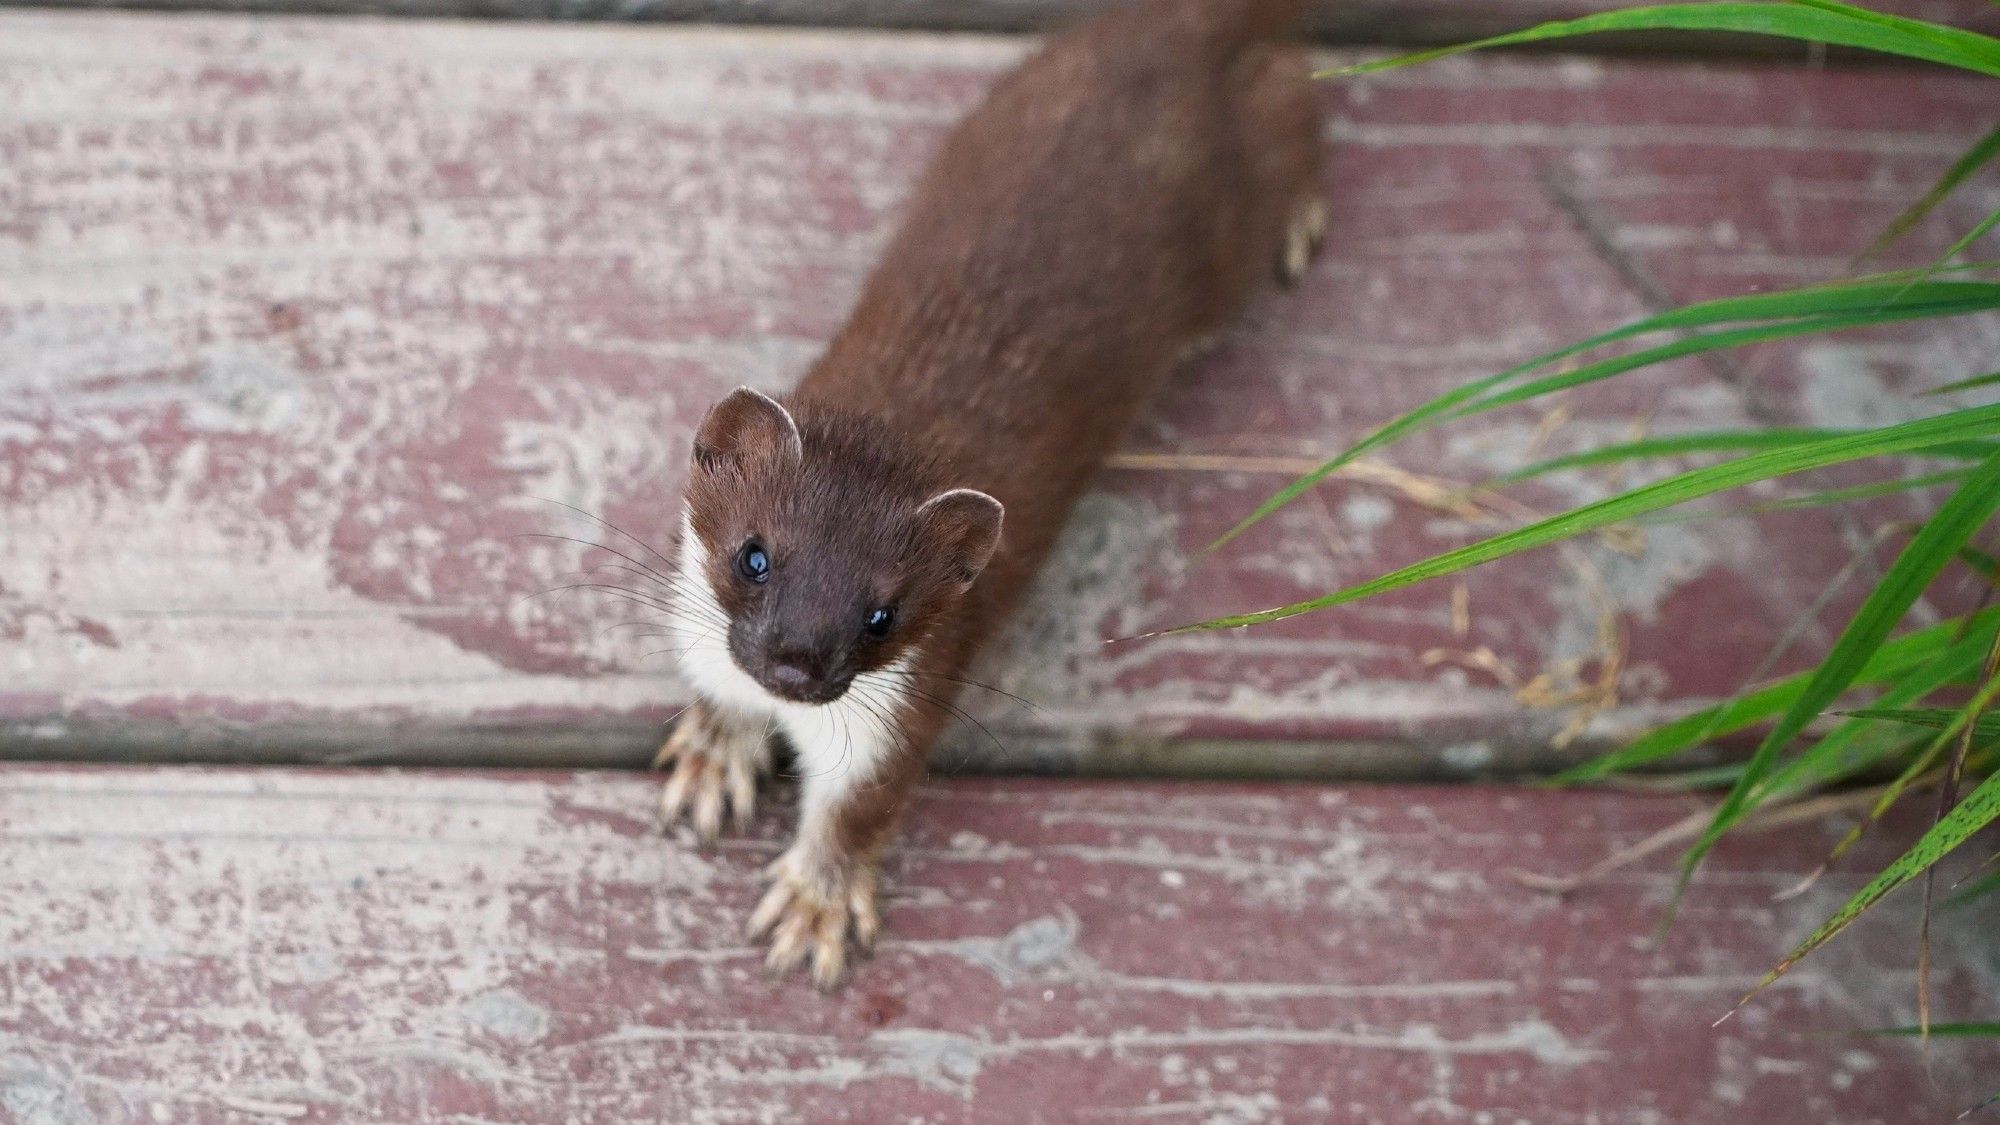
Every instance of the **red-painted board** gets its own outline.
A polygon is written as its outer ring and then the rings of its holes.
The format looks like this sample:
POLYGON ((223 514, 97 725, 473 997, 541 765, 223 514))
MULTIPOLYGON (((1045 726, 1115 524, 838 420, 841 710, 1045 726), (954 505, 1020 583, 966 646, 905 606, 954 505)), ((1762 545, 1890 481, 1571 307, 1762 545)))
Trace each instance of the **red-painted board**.
MULTIPOLYGON (((1992 1044, 1939 1040, 1928 1077, 1915 1043, 1843 1035, 1914 1018, 1914 912, 1907 896, 1892 901, 1719 1028, 1709 1027, 1753 980, 1892 852, 1877 842, 1799 899, 1772 900, 1821 860, 1846 823, 1835 817, 1721 847, 1661 948, 1649 942, 1674 881, 1667 851, 1564 901, 1522 888, 1507 871, 1570 874, 1696 810, 1687 799, 1493 789, 978 781, 927 788, 888 867, 887 938, 841 993, 824 997, 799 978, 771 983, 739 929, 778 843, 779 813, 767 812, 754 836, 706 853, 655 834, 650 776, 14 767, 0 773, 0 1116, 13 1121, 582 1122, 1203 1122, 1868 1123, 1942 1122, 1994 1089, 2000 1058, 1992 1044)), ((2000 984, 1992 908, 1939 917, 1937 1019, 1991 1019, 2000 984)))
MULTIPOLYGON (((975 31, 1042 32, 1111 6, 1115 0, 591 0, 307 0, 47 0, 46 7, 270 12, 588 21, 654 21, 975 31)), ((1449 44, 1512 31, 1550 20, 1578 18, 1628 5, 1602 0, 1327 0, 1311 6, 1301 23, 1301 30, 1323 41, 1356 44, 1449 44)), ((1639 35, 1599 35, 1581 40, 1582 50, 1669 51, 1778 56, 1801 62, 1814 56, 1811 45, 1768 37, 1658 32, 1639 35)), ((2000 20, 1980 0, 1876 0, 1875 10, 1993 33, 2000 20)))
MULTIPOLYGON (((292 753, 343 760, 448 756, 643 761, 685 691, 624 602, 553 590, 600 556, 522 533, 606 534, 547 501, 577 505, 664 549, 693 420, 730 386, 784 389, 837 325, 928 148, 1024 44, 984 37, 32 13, 0 14, 0 713, 6 753, 292 753)), ((1832 338, 1622 379, 1578 395, 1557 417, 1523 412, 1439 433, 1324 488, 1206 562, 1194 553, 1294 472, 1430 395, 1670 302, 1825 279, 1992 123, 1991 83, 1950 74, 1484 57, 1325 86, 1332 250, 1297 293, 1267 301, 1178 380, 1085 505, 1040 594, 980 675, 1039 709, 980 692, 967 698, 992 734, 960 733, 946 760, 1055 769, 1472 770, 1546 763, 1740 683, 1877 527, 1923 512, 1923 494, 1831 519, 1822 512, 1658 526, 1575 559, 1550 552, 1478 574, 1276 626, 1107 647, 1103 640, 1322 593, 1466 541, 1483 527, 1442 498, 1525 459, 1625 436, 1778 422, 1840 426, 1906 416, 1911 389, 1989 371, 2000 329, 1993 316, 1832 338), (1549 742, 1582 717, 1584 739, 1560 753, 1549 742)), ((1911 261, 2000 204, 1993 186, 1970 183, 1910 237, 1911 261)), ((1538 510, 1606 494, 1608 479, 1573 473, 1520 495, 1538 510)), ((1831 613, 1777 669, 1797 667, 1839 627, 1831 613)))

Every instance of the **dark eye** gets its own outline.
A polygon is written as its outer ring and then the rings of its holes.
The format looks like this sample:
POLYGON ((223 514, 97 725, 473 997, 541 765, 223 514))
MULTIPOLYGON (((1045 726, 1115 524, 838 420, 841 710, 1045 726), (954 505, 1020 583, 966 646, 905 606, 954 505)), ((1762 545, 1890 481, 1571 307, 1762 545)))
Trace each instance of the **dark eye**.
POLYGON ((736 555, 735 566, 738 575, 746 581, 756 584, 764 584, 770 575, 770 560, 766 550, 759 540, 753 538, 745 542, 736 555))
POLYGON ((895 611, 893 607, 885 606, 874 609, 866 619, 865 628, 870 635, 880 638, 887 635, 894 623, 895 611))

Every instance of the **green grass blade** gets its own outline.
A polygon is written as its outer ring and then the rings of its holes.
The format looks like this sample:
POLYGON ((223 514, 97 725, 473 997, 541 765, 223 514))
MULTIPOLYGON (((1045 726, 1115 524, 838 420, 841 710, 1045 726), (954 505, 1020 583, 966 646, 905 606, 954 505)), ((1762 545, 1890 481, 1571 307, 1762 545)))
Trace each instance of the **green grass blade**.
POLYGON ((1774 427, 1770 429, 1693 432, 1637 439, 1543 460, 1494 478, 1490 483, 1496 485, 1516 482, 1567 470, 1589 468, 1638 460, 1702 453, 1751 451, 1785 446, 1835 436, 1852 431, 1774 427))
POLYGON ((1596 33, 1659 30, 1708 31, 1763 35, 1850 47, 1924 60, 2000 77, 2000 41, 1972 32, 1888 17, 1862 9, 1807 3, 1740 3, 1718 2, 1651 6, 1616 10, 1571 20, 1553 21, 1501 36, 1319 72, 1318 77, 1343 77, 1413 65, 1480 49, 1549 41, 1596 33))
POLYGON ((1920 1037, 1926 1034, 1935 1037, 1987 1037, 2000 1036, 2000 1022, 1959 1022, 1955 1023, 1934 1023, 1929 1025, 1928 1030, 1914 1025, 1901 1027, 1870 1029, 1859 1031, 1854 1034, 1874 1036, 1920 1037))
MULTIPOLYGON (((1970 470, 1952 470, 1882 481, 1785 498, 1747 507, 1745 511, 1756 513, 1783 511, 1823 506, 1896 494, 1914 490, 1961 482, 1971 475, 1970 470)), ((1936 454, 1936 449, 1917 451, 1923 454, 1936 454)))
POLYGON ((1960 906, 1982 897, 2000 890, 2000 871, 1996 871, 1980 878, 1966 885, 1947 900, 1946 906, 1960 906))
MULTIPOLYGON (((1879 725, 1862 718, 1847 718, 1806 749, 1773 770, 1766 779, 1754 785, 1749 805, 1783 794, 1804 791, 1847 776, 1883 758, 1899 743, 1885 740, 1873 753, 1853 754, 1851 749, 1864 733, 1879 725)), ((1921 700, 1945 686, 1977 675, 1993 639, 1991 631, 1983 631, 1978 635, 1962 638, 1936 658, 1891 681, 1875 702, 1891 711, 1921 700)))
MULTIPOLYGON (((1792 445, 1860 431, 1774 427, 1770 429, 1692 432, 1657 436, 1602 446, 1537 462, 1497 477, 1487 483, 1494 486, 1519 482, 1561 471, 1591 468, 1633 461, 1706 453, 1751 451, 1792 445)), ((1934 447, 1923 451, 1924 455, 1978 461, 2000 447, 1990 443, 1956 443, 1948 447, 1934 447)))
MULTIPOLYGON (((1662 512, 1634 521, 1641 526, 1672 524, 1724 518, 1734 518, 1835 505, 1960 482, 1970 476, 1967 470, 1954 470, 1876 482, 1733 507, 1662 512)), ((1936 449, 1925 449, 1921 455, 1936 455, 1936 449)))
MULTIPOLYGON (((1899 723, 1933 729, 1946 729, 1953 723, 1959 712, 1947 709, 1920 709, 1871 707, 1840 713, 1856 718, 1899 723)), ((1976 737, 1983 743, 2000 740, 2000 715, 1983 715, 1975 726, 1976 737)))
POLYGON ((2000 209, 1996 209, 1968 232, 1951 247, 1946 250, 1932 266, 1930 272, 1934 273, 1954 257, 1966 250, 1975 241, 2000 225, 2000 209))
MULTIPOLYGON (((1557 775, 1551 783, 1567 785, 1594 780, 1673 756, 1708 740, 1734 733, 1772 718, 1786 710, 1804 690, 1812 674, 1805 671, 1723 704, 1709 707, 1652 730, 1623 747, 1557 775)), ((2000 624, 2000 607, 1966 618, 1952 619, 1892 639, 1881 645, 1856 677, 1856 683, 1867 684, 1904 678, 1911 670, 1962 647, 1982 653, 2000 624)))
POLYGON ((1915 284, 1930 277, 1945 268, 1949 261, 1965 250, 1975 241, 2000 224, 2000 209, 1996 209, 1943 253, 1924 270, 1915 284))
MULTIPOLYGON (((1387 422, 1342 453, 1281 489, 1203 550, 1205 554, 1218 549, 1362 455, 1435 426, 1453 412, 1509 382, 1540 369, 1602 347, 1655 333, 1685 331, 1721 325, 1862 313, 1888 315, 1885 320, 1954 315, 2000 308, 2000 283, 1973 281, 1921 281, 1909 270, 1851 283, 1838 283, 1696 303, 1642 319, 1537 357, 1511 368, 1458 387, 1387 422)), ((1753 343, 1772 337, 1760 337, 1740 342, 1753 343)))
POLYGON ((1887 573, 1879 580, 1815 672, 1807 688, 1776 723, 1751 756, 1743 777, 1724 799, 1706 830, 1682 860, 1682 885, 1713 846, 1748 809, 1753 794, 1781 750, 1849 687, 1915 601, 1966 541, 2000 506, 2000 453, 1988 458, 1907 544, 1887 573))
POLYGON ((1925 396, 1933 396, 1959 392, 1989 386, 2000 382, 2000 371, 1989 374, 1963 380, 1921 392, 1925 396))
POLYGON ((1757 481, 1867 458, 1894 455, 1942 443, 1976 439, 2000 432, 2000 405, 1976 407, 1851 435, 1767 451, 1688 472, 1598 501, 1504 534, 1439 555, 1360 584, 1309 600, 1255 612, 1221 617, 1168 630, 1174 632, 1237 627, 1284 619, 1369 597, 1573 537, 1655 511, 1757 481))
MULTIPOLYGON (((1976 723, 2000 689, 2000 676, 1991 675, 1995 653, 1990 646, 1977 660, 1986 679, 1968 703, 1956 712, 1946 712, 1947 718, 1934 736, 1924 739, 1915 753, 1906 753, 1911 747, 1904 747, 1907 759, 1904 767, 1873 803, 1865 816, 1848 830, 1833 848, 1823 865, 1823 869, 1838 863, 1853 846, 1898 803, 1913 784, 1926 774, 1954 741, 1959 741, 1961 751, 1969 745, 1969 739, 1961 742, 1958 736, 1968 723, 1976 723)), ((1818 770, 1822 776, 1807 785, 1838 778, 1840 771, 1818 770)), ((1788 788, 1786 782, 1773 778, 1766 794, 1788 788)), ((1927 880, 1925 914, 1929 916, 1931 888, 1927 880)), ((1920 1013, 1927 1019, 1927 1012, 1920 1003, 1920 1013)))
POLYGON ((1680 340, 1531 380, 1517 387, 1492 393, 1451 409, 1442 420, 1456 421, 1509 405, 1571 389, 1630 371, 1675 359, 1805 335, 1817 335, 1912 320, 1986 313, 2000 304, 1980 302, 1898 302, 1874 309, 1805 318, 1752 327, 1693 334, 1680 340))
POLYGON ((1869 882, 1759 981, 1743 1001, 1780 977, 1802 959, 1818 949, 1884 896, 1912 879, 2000 817, 2000 774, 1988 778, 1948 812, 1911 848, 1869 882))
POLYGON ((2000 153, 2000 127, 1996 127, 1969 147, 1925 194, 1889 223, 1873 243, 1856 258, 1859 263, 1876 257, 1904 235, 1934 209, 1961 184, 2000 153))

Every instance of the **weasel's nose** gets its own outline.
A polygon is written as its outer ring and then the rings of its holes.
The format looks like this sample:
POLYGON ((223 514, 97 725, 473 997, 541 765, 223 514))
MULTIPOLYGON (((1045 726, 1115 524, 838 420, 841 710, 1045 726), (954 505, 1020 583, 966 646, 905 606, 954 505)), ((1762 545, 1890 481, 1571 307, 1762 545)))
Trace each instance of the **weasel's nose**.
POLYGON ((825 703, 841 694, 828 680, 821 662, 808 654, 798 653, 774 654, 769 666, 767 687, 780 697, 800 702, 825 703))
POLYGON ((814 671, 803 663, 790 659, 779 659, 772 665, 772 678, 778 686, 789 691, 803 693, 819 680, 814 671))

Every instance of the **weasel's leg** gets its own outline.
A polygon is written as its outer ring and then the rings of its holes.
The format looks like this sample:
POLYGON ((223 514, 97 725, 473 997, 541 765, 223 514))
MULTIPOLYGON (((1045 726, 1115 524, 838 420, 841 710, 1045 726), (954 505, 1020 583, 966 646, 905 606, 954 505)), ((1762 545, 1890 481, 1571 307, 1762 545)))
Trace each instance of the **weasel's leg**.
POLYGON ((724 709, 701 699, 684 710, 654 760, 654 769, 670 768, 672 772, 661 793, 661 811, 666 824, 675 822, 685 810, 703 840, 713 842, 720 834, 726 807, 739 831, 748 825, 753 815, 758 778, 770 769, 769 720, 724 709))
POLYGON ((771 944, 766 964, 774 973, 786 973, 809 958, 812 979, 821 989, 832 989, 845 973, 849 936, 863 952, 871 947, 881 927, 877 902, 880 852, 889 840, 925 766, 924 753, 939 726, 934 717, 905 711, 894 726, 884 725, 878 736, 864 736, 859 730, 843 729, 836 750, 819 732, 786 730, 799 753, 802 786, 800 830, 794 844, 766 871, 773 883, 752 914, 747 931, 753 939, 768 934, 771 944))
POLYGON ((1318 91, 1310 76, 1310 56, 1297 46, 1271 46, 1244 56, 1237 93, 1243 144, 1249 155, 1256 198, 1252 218, 1260 253, 1271 263, 1280 284, 1289 288, 1299 283, 1320 251, 1326 235, 1328 212, 1321 176, 1324 160, 1323 123, 1318 91))

